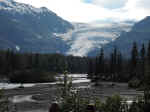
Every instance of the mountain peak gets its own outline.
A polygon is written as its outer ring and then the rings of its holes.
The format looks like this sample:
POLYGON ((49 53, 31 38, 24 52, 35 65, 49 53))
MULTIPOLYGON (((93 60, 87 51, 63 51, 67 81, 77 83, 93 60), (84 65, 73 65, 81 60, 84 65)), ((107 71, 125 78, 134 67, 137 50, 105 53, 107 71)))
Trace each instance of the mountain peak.
POLYGON ((150 19, 150 16, 147 16, 146 19, 150 19))
POLYGON ((56 35, 53 34, 58 33, 65 33, 69 30, 73 28, 72 24, 58 16, 53 12, 44 7, 38 8, 33 7, 32 5, 21 3, 11 0, 0 0, 0 19, 1 23, 0 28, 0 49, 8 49, 8 48, 22 52, 28 52, 49 53, 54 53, 57 51, 63 53, 68 49, 68 45, 60 38, 59 37, 58 39, 56 35))
POLYGON ((139 32, 144 31, 145 32, 146 31, 150 31, 149 29, 150 27, 149 28, 150 22, 150 16, 147 16, 147 17, 135 24, 133 28, 134 31, 141 31, 139 32))
POLYGON ((14 13, 17 13, 15 12, 23 14, 28 14, 29 13, 34 15, 40 13, 50 13, 54 15, 56 15, 56 14, 45 7, 37 8, 34 7, 28 4, 20 3, 16 2, 12 0, 0 0, 0 11, 1 9, 6 11, 10 11, 14 13))
POLYGON ((15 2, 12 0, 0 0, 0 2, 15 2))
POLYGON ((39 11, 43 13, 47 13, 47 12, 52 14, 55 15, 57 14, 51 11, 47 8, 46 7, 42 7, 38 9, 41 10, 39 11))
POLYGON ((14 1, 12 0, 0 0, 0 6, 11 6, 14 1))
POLYGON ((50 11, 45 7, 41 7, 42 10, 45 11, 50 11))

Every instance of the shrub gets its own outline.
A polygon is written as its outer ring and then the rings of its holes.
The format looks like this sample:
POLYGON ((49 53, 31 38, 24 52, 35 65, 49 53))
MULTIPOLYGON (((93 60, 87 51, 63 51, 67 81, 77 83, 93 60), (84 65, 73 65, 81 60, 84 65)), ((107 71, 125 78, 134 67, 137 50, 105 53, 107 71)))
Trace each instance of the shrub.
MULTIPOLYGON (((11 112, 9 111, 10 109, 9 105, 10 107, 10 103, 7 97, 4 96, 4 93, 2 89, 0 89, 0 112, 11 112)), ((15 112, 16 112, 16 111, 15 110, 15 112)))
POLYGON ((112 97, 108 97, 106 100, 105 104, 103 104, 103 111, 106 112, 121 112, 121 108, 122 106, 121 102, 122 100, 120 96, 118 95, 113 95, 112 97))
POLYGON ((132 88, 136 88, 140 87, 140 85, 141 81, 137 79, 133 79, 128 82, 128 87, 132 88))
POLYGON ((54 75, 48 72, 39 71, 33 70, 25 70, 23 71, 18 71, 14 73, 12 73, 14 74, 10 76, 10 82, 15 83, 36 83, 39 82, 37 83, 47 82, 51 82, 55 81, 55 79, 54 75))

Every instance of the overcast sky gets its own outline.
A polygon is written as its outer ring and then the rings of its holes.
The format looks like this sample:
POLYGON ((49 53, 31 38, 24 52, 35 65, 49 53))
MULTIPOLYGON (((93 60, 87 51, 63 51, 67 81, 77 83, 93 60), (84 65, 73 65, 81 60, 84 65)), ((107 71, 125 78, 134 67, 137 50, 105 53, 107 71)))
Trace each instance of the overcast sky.
POLYGON ((140 20, 144 18, 145 17, 150 15, 150 0, 14 0, 16 1, 30 4, 36 7, 40 7, 44 6, 48 8, 54 12, 58 15, 67 20, 73 22, 88 22, 106 20, 120 21, 129 20, 140 20))

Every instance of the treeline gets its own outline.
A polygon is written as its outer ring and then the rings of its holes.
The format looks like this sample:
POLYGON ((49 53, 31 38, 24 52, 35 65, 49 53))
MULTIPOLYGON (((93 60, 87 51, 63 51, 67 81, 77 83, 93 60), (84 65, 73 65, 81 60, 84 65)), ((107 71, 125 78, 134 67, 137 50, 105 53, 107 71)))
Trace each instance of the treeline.
POLYGON ((4 76, 9 78, 11 82, 47 82, 52 81, 55 79, 52 77, 58 73, 62 73, 66 70, 70 73, 86 73, 88 70, 88 58, 82 57, 66 56, 59 54, 46 54, 28 53, 22 53, 16 52, 9 50, 5 51, 0 51, 0 77, 2 77, 4 76))
POLYGON ((67 56, 59 54, 47 54, 27 53, 23 53, 15 52, 10 50, 4 51, 0 51, 0 77, 6 76, 11 82, 45 82, 54 81, 54 76, 58 73, 62 73, 66 70, 70 73, 88 73, 90 78, 94 80, 116 81, 117 82, 128 82, 132 80, 134 80, 137 84, 135 85, 140 85, 144 79, 143 76, 150 73, 150 41, 148 45, 142 45, 141 49, 138 49, 136 42, 135 43, 134 41, 130 57, 123 56, 116 46, 108 58, 108 56, 106 57, 102 48, 99 55, 99 56, 91 58, 92 57, 83 57, 67 56), (147 46, 149 47, 144 47, 147 46))
POLYGON ((150 66, 150 41, 148 45, 142 45, 141 49, 138 49, 136 42, 134 42, 130 56, 128 58, 122 55, 122 53, 116 48, 118 47, 114 47, 114 49, 110 55, 108 59, 107 57, 106 59, 103 48, 102 50, 101 48, 100 55, 98 56, 94 59, 89 60, 89 72, 88 70, 89 77, 93 78, 95 80, 99 80, 99 79, 103 80, 112 81, 123 82, 127 82, 131 80, 139 80, 138 83, 142 83, 142 81, 145 75, 148 74, 149 74, 150 66), (144 46, 148 46, 147 48, 144 46))

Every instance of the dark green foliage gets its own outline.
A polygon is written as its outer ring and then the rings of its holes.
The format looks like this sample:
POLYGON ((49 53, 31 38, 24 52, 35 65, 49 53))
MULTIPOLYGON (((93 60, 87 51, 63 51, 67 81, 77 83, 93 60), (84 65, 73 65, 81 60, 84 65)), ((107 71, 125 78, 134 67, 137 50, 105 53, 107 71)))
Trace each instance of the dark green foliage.
POLYGON ((61 112, 70 112, 68 111, 76 112, 149 112, 144 110, 147 109, 148 109, 147 104, 145 104, 145 99, 144 101, 143 97, 138 97, 138 98, 134 100, 132 104, 128 104, 126 100, 122 98, 118 95, 108 96, 104 102, 101 102, 101 100, 95 97, 91 96, 87 97, 89 98, 84 98, 79 94, 81 94, 80 91, 75 88, 72 87, 72 81, 68 79, 67 72, 65 72, 64 75, 63 85, 61 90, 63 91, 61 95, 61 101, 59 105, 60 105, 61 112), (88 110, 91 108, 89 107, 93 108, 92 111, 88 110))
POLYGON ((111 97, 109 97, 107 98, 106 103, 105 103, 103 108, 104 112, 121 112, 121 106, 122 106, 121 102, 122 100, 120 96, 119 95, 115 95, 111 97))
POLYGON ((139 79, 143 79, 142 75, 143 77, 144 75, 145 69, 146 55, 145 45, 143 43, 142 48, 140 51, 140 64, 141 72, 138 76, 139 79))
POLYGON ((137 75, 137 71, 138 61, 138 52, 137 45, 134 41, 133 46, 131 53, 131 78, 130 76, 131 79, 137 75))
POLYGON ((9 49, 6 51, 0 51, 0 76, 4 75, 2 76, 9 78, 11 82, 46 82, 55 81, 54 79, 54 75, 56 75, 56 73, 63 73, 64 70, 67 69, 69 73, 87 73, 88 69, 88 58, 84 57, 65 56, 60 54, 42 54, 26 53, 22 53, 11 51, 9 49))
POLYGON ((98 69, 97 71, 99 76, 98 77, 102 76, 105 72, 105 66, 104 53, 103 49, 101 49, 100 54, 100 55, 97 61, 99 62, 97 62, 98 64, 97 70, 98 69))
POLYGON ((93 74, 95 70, 93 69, 95 68, 94 65, 96 64, 94 64, 92 59, 89 59, 88 62, 88 77, 92 77, 91 78, 95 75, 93 74))
POLYGON ((148 44, 147 55, 147 59, 149 65, 150 63, 150 40, 148 44))
POLYGON ((142 97, 140 98, 134 99, 136 100, 132 102, 134 103, 128 104, 126 100, 122 98, 118 95, 108 96, 104 102, 101 102, 101 100, 97 98, 90 99, 92 98, 90 97, 87 99, 81 97, 78 91, 75 92, 71 92, 71 90, 68 95, 65 98, 64 96, 60 104, 61 110, 61 112, 67 112, 71 111, 76 112, 150 112, 148 111, 149 107, 148 108, 149 104, 148 103, 147 105, 142 97), (90 106, 94 108, 92 109, 95 111, 90 111, 88 107, 90 106), (93 103, 90 103, 91 102, 93 103))
POLYGON ((17 110, 16 106, 9 101, 8 97, 6 97, 3 90, 1 88, 0 90, 0 112, 17 112, 17 110))
POLYGON ((105 57, 103 49, 101 49, 100 55, 94 58, 91 58, 90 62, 89 60, 89 77, 93 78, 92 79, 92 81, 96 81, 96 82, 100 80, 108 81, 125 82, 129 82, 129 87, 141 87, 143 83, 144 82, 149 82, 150 80, 150 42, 149 42, 147 50, 146 51, 145 46, 143 43, 142 46, 137 46, 136 42, 134 42, 133 45, 130 58, 128 58, 122 55, 122 53, 115 47, 109 58, 107 57, 105 57), (141 47, 141 49, 138 49, 138 47, 141 47), (143 81, 146 79, 147 81, 143 81), (95 80, 96 79, 98 80, 95 80))
POLYGON ((140 87, 140 83, 141 81, 139 79, 135 78, 131 80, 128 82, 128 87, 132 88, 136 88, 140 87))
POLYGON ((21 71, 17 71, 13 73, 14 74, 10 76, 10 82, 15 83, 31 83, 42 82, 40 83, 45 82, 51 82, 55 81, 55 76, 54 78, 55 74, 54 73, 46 72, 39 71, 33 70, 25 70, 21 71))

